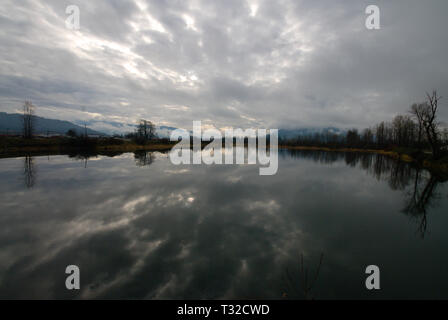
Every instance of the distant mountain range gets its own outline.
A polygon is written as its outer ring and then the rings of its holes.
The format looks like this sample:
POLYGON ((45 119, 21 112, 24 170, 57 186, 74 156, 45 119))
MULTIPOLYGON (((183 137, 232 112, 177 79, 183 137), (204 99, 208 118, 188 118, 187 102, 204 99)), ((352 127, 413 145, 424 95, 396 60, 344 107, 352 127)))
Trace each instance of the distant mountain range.
MULTIPOLYGON (((101 131, 111 135, 115 133, 119 133, 120 134, 134 131, 136 127, 136 124, 125 123, 116 121, 111 121, 97 120, 93 120, 87 121, 87 125, 101 131)), ((288 139, 295 138, 299 136, 308 136, 313 135, 316 133, 333 133, 338 135, 347 133, 346 131, 335 127, 327 127, 323 128, 307 128, 285 129, 279 129, 279 138, 288 139)), ((156 126, 156 134, 161 138, 169 138, 172 132, 178 128, 167 126, 156 126)), ((189 130, 191 135, 193 133, 189 130)), ((83 123, 79 123, 80 125, 83 123)))
MULTIPOLYGON (((36 115, 35 126, 35 134, 64 134, 70 129, 74 130, 79 134, 84 133, 86 129, 88 135, 105 135, 104 133, 77 125, 68 121, 59 120, 53 119, 49 119, 37 116, 36 115)), ((18 114, 9 114, 4 112, 0 112, 0 134, 4 134, 6 133, 13 134, 15 133, 20 134, 22 131, 22 115, 18 114)))
MULTIPOLYGON (((323 128, 308 128, 286 129, 279 129, 279 138, 284 139, 288 139, 295 138, 299 136, 310 136, 318 133, 322 134, 329 133, 337 134, 338 135, 347 133, 346 131, 335 127, 327 127, 323 128)), ((87 125, 98 129, 109 134, 131 132, 135 130, 137 124, 122 123, 114 121, 104 121, 92 120, 88 122, 87 121, 87 125)), ((158 137, 163 138, 170 138, 171 132, 178 128, 167 126, 156 126, 156 133, 158 137)), ((191 130, 188 131, 192 134, 191 130)))
MULTIPOLYGON (((136 123, 128 123, 116 121, 98 120, 93 119, 85 122, 86 126, 94 128, 97 130, 105 133, 109 135, 120 134, 129 133, 127 132, 132 132, 136 129, 137 125, 136 123)), ((172 131, 177 128, 166 126, 156 126, 156 134, 161 138, 169 138, 172 131)), ((74 121, 75 124, 83 125, 84 123, 79 121, 74 121)))
POLYGON ((288 139, 295 138, 299 136, 311 136, 317 133, 323 134, 330 133, 339 135, 344 133, 345 135, 346 131, 338 128, 332 127, 327 127, 325 128, 312 128, 290 129, 279 129, 279 138, 284 139, 288 139))
MULTIPOLYGON (((278 135, 280 139, 287 139, 296 138, 300 136, 311 136, 317 133, 323 134, 327 133, 331 133, 339 135, 342 135, 346 133, 346 131, 338 128, 332 127, 328 127, 324 128, 310 128, 288 129, 279 129, 278 135)), ((166 127, 162 126, 157 128, 157 134, 161 137, 165 137, 169 138, 172 131, 176 129, 172 127, 166 127)), ((191 130, 189 134, 192 134, 191 130)))
MULTIPOLYGON (((67 121, 45 118, 36 116, 36 134, 65 134, 68 130, 73 129, 79 134, 85 132, 84 123, 76 121, 74 123, 67 121)), ((87 126, 87 134, 92 135, 111 135, 115 133, 120 133, 131 132, 135 130, 136 124, 122 123, 115 121, 106 121, 90 120, 85 123, 87 126), (89 127, 93 127, 98 130, 89 129, 89 127)), ((309 128, 287 129, 279 129, 279 138, 284 139, 289 139, 301 136, 309 136, 318 133, 324 133, 345 134, 345 130, 333 127, 325 128, 309 128)), ((9 114, 4 112, 0 112, 0 134, 11 133, 15 133, 20 134, 22 130, 22 115, 18 114, 9 114)), ((169 138, 172 131, 177 129, 175 127, 163 126, 156 126, 156 134, 161 138, 169 138)))
MULTIPOLYGON (((75 130, 79 134, 84 134, 85 130, 84 125, 87 125, 87 135, 99 135, 103 136, 118 133, 120 134, 135 131, 136 125, 134 124, 122 123, 114 121, 102 121, 92 120, 84 122, 78 121, 72 122, 45 118, 36 116, 35 129, 35 134, 66 134, 69 129, 75 130), (91 129, 88 127, 94 127, 98 130, 91 129)), ((0 134, 21 134, 22 130, 22 115, 17 113, 11 114, 3 112, 0 112, 0 134)), ((163 126, 156 126, 156 134, 162 138, 169 138, 172 131, 177 129, 173 127, 163 126)))

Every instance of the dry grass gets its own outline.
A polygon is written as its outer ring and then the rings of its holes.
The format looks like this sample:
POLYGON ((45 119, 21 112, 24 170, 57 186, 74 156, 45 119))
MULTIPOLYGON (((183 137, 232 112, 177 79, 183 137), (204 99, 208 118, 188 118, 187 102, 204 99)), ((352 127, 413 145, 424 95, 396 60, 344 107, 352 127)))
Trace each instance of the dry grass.
POLYGON ((6 138, 0 139, 0 158, 14 157, 21 156, 25 154, 61 154, 86 151, 91 152, 115 152, 120 153, 140 151, 168 151, 172 149, 174 144, 156 141, 145 145, 139 145, 129 141, 101 139, 91 139, 85 144, 76 140, 64 138, 39 138, 28 140, 17 138, 6 138))

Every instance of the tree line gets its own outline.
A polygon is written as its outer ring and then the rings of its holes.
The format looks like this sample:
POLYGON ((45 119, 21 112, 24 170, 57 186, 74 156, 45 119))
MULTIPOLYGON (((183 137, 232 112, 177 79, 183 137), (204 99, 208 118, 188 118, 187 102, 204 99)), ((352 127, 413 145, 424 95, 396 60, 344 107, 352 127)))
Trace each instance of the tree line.
POLYGON ((407 113, 407 114, 395 116, 392 121, 388 122, 384 121, 361 131, 357 129, 350 129, 344 134, 338 134, 330 132, 318 133, 311 135, 304 135, 291 139, 283 139, 280 143, 284 145, 320 146, 333 147, 368 148, 376 149, 389 148, 395 146, 424 150, 430 150, 436 160, 444 155, 448 142, 448 129, 441 129, 441 123, 438 118, 439 102, 441 98, 436 91, 431 92, 426 94, 426 101, 412 104, 407 113))

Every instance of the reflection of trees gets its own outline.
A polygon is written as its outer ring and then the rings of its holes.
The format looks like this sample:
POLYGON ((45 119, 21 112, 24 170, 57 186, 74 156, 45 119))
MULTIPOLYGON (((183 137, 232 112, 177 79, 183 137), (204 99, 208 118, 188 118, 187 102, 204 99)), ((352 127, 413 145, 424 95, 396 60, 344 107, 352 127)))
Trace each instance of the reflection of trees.
POLYGON ((311 292, 319 276, 320 271, 323 259, 323 252, 320 256, 319 262, 317 266, 313 278, 309 277, 308 267, 304 266, 303 254, 300 254, 299 264, 297 277, 300 278, 295 280, 293 275, 287 267, 285 277, 285 282, 287 286, 287 292, 284 293, 284 297, 292 298, 296 297, 299 298, 303 298, 306 300, 312 299, 314 298, 311 292))
POLYGON ((394 190, 402 190, 406 188, 410 184, 412 173, 415 169, 405 163, 398 161, 394 161, 390 169, 390 174, 389 183, 390 187, 394 190))
POLYGON ((300 158, 310 159, 316 162, 328 164, 338 161, 344 157, 344 152, 331 152, 316 150, 296 150, 292 149, 290 150, 282 150, 279 152, 279 156, 284 158, 286 157, 295 158, 299 159, 300 158))
POLYGON ((372 170, 373 170, 372 174, 374 175, 377 180, 380 180, 383 173, 388 171, 389 169, 390 171, 390 163, 385 156, 378 155, 377 156, 375 159, 372 170))
POLYGON ((84 150, 82 151, 80 151, 68 154, 69 158, 71 158, 79 161, 83 161, 84 163, 84 168, 87 168, 88 164, 88 160, 91 158, 97 157, 98 155, 98 153, 94 151, 84 150))
POLYGON ((381 154, 342 152, 331 152, 308 150, 293 150, 291 156, 295 158, 306 158, 322 163, 330 163, 338 161, 344 161, 348 166, 353 167, 359 166, 377 179, 386 181, 391 189, 396 190, 403 190, 406 194, 406 204, 403 210, 404 213, 418 220, 419 225, 418 230, 422 237, 425 235, 427 226, 427 216, 428 210, 434 203, 434 201, 437 197, 436 190, 438 185, 444 182, 444 180, 432 173, 417 167, 412 164, 396 160, 381 154))
POLYGON ((34 158, 30 156, 26 156, 24 159, 24 176, 25 184, 27 188, 31 188, 34 186, 36 179, 36 171, 34 162, 34 158))
POLYGON ((402 212, 418 220, 419 225, 418 230, 423 238, 427 227, 427 213, 433 202, 436 197, 436 189, 438 184, 442 181, 434 174, 410 164, 392 159, 382 155, 376 154, 373 163, 373 175, 379 180, 382 178, 386 180, 391 189, 396 190, 403 190, 406 195, 405 206, 402 212), (410 190, 406 190, 409 186, 410 190))
POLYGON ((87 168, 89 158, 98 158, 101 154, 101 156, 114 157, 123 154, 123 152, 119 151, 111 151, 107 150, 98 152, 97 150, 91 150, 88 149, 84 150, 77 150, 73 152, 68 153, 69 158, 85 162, 84 163, 84 167, 87 168))
POLYGON ((134 152, 134 158, 137 166, 141 167, 144 166, 148 166, 152 164, 155 159, 155 156, 153 152, 143 151, 138 151, 134 152))
POLYGON ((380 154, 358 153, 346 153, 345 160, 346 164, 355 167, 359 163, 361 168, 373 176, 378 180, 386 180, 391 189, 396 190, 404 190, 410 183, 414 169, 414 168, 411 164, 395 160, 389 157, 380 154))
POLYGON ((345 160, 346 164, 352 167, 356 166, 358 162, 360 159, 360 154, 350 152, 346 152, 345 155, 345 160))
POLYGON ((431 173, 429 177, 425 177, 420 171, 421 170, 416 170, 414 181, 414 183, 408 195, 405 208, 404 207, 403 212, 418 221, 418 231, 423 239, 426 232, 427 226, 427 210, 433 205, 436 198, 437 193, 435 192, 439 182, 438 178, 431 173))
POLYGON ((371 156, 371 154, 364 153, 361 157, 361 167, 365 170, 369 170, 372 166, 373 158, 375 158, 371 156))
POLYGON ((74 156, 70 156, 70 158, 73 158, 77 160, 85 162, 84 163, 84 168, 87 168, 88 162, 88 161, 91 157, 90 155, 78 154, 74 156))
POLYGON ((395 190, 402 190, 408 186, 412 178, 412 174, 415 169, 411 164, 404 162, 398 161, 384 155, 368 153, 344 152, 332 152, 308 150, 291 150, 287 153, 294 158, 302 158, 311 159, 317 162, 328 164, 343 160, 348 166, 353 167, 360 165, 360 168, 367 171, 378 180, 386 180, 391 188, 395 190))

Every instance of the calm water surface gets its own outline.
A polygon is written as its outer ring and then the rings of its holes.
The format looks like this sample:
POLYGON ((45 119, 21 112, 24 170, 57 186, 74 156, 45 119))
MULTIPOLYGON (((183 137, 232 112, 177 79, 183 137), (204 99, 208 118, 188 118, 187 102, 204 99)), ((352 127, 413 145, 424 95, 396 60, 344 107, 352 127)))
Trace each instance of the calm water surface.
POLYGON ((362 155, 339 153, 281 151, 278 174, 274 176, 259 176, 257 166, 248 165, 192 166, 171 165, 167 154, 157 153, 125 154, 113 157, 99 156, 90 158, 59 156, 0 159, 0 298, 54 298, 211 299, 224 298, 313 299, 448 298, 448 189, 441 179, 428 173, 377 155, 362 155), (379 265, 381 272, 381 290, 373 292, 365 289, 365 267, 371 264, 379 265), (81 291, 68 291, 65 287, 65 267, 73 264, 79 266, 81 273, 81 291), (311 289, 304 290, 305 271, 301 270, 301 256, 309 279, 316 279, 311 289))

